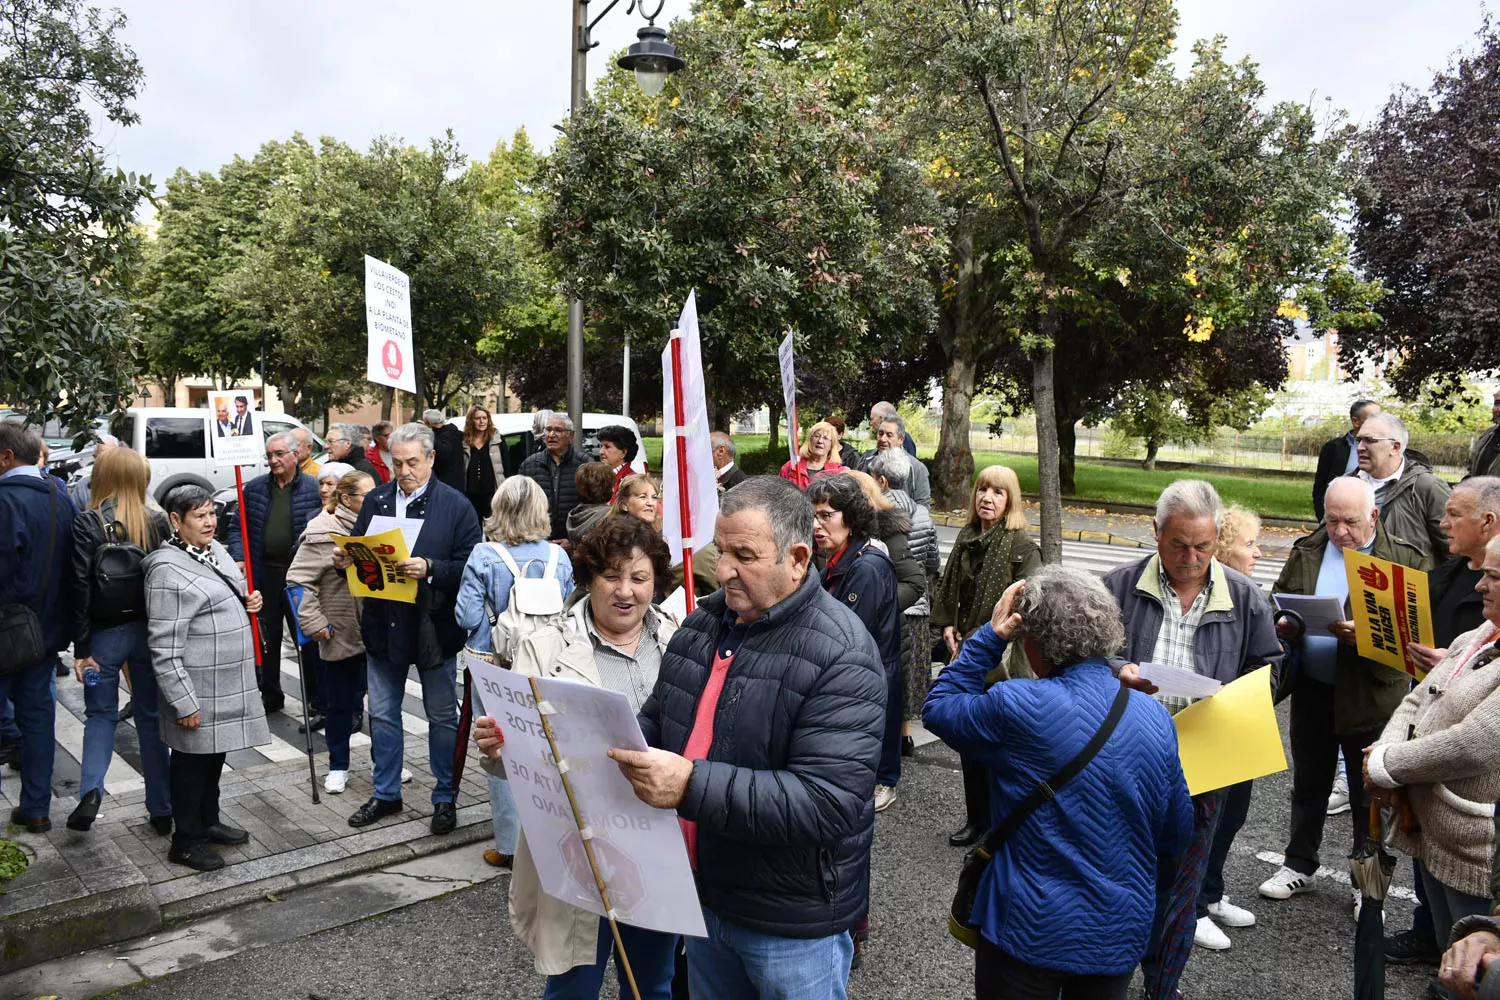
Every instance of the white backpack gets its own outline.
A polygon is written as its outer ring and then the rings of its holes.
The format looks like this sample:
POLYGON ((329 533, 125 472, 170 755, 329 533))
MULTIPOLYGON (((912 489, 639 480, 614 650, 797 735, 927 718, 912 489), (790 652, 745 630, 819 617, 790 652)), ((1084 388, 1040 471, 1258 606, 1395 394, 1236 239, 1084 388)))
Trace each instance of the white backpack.
MULTIPOLYGON (((496 543, 488 543, 497 553, 512 575, 513 581, 506 607, 497 614, 492 611, 490 615, 492 645, 495 659, 504 664, 514 660, 522 640, 528 635, 548 625, 559 623, 564 604, 556 577, 560 548, 551 546, 543 577, 528 578, 504 546, 496 543)), ((527 567, 539 560, 527 560, 527 567)))

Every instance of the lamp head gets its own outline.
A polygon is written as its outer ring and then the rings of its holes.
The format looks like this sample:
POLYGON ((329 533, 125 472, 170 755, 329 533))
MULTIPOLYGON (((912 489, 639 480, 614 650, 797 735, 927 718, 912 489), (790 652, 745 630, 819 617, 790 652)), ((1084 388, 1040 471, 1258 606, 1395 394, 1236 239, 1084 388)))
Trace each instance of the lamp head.
POLYGON ((667 75, 683 68, 685 64, 668 40, 665 29, 649 24, 638 31, 638 39, 618 61, 620 68, 634 71, 638 86, 647 96, 656 97, 664 87, 667 75))

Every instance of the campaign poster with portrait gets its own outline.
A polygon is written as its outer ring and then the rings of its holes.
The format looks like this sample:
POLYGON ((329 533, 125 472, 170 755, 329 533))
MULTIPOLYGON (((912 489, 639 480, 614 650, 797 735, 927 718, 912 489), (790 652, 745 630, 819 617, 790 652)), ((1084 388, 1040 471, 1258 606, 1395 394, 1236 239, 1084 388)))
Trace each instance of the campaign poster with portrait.
POLYGON ((213 414, 210 429, 210 438, 213 457, 219 465, 255 465, 263 459, 265 449, 255 392, 244 388, 211 392, 208 404, 213 414))

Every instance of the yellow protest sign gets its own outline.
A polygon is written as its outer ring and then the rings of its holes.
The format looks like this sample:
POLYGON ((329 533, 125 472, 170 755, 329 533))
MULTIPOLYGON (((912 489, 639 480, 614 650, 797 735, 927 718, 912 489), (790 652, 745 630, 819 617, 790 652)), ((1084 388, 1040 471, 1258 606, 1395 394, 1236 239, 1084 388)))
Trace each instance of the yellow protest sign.
POLYGON ((358 598, 374 598, 416 604, 418 581, 401 576, 395 568, 397 563, 410 557, 404 537, 399 529, 392 529, 381 534, 370 536, 333 536, 333 541, 351 557, 352 563, 345 571, 351 593, 358 598))
POLYGON ((1428 578, 1426 573, 1346 548, 1344 555, 1359 654, 1363 657, 1410 674, 1419 681, 1427 672, 1410 657, 1408 650, 1411 644, 1433 646, 1433 634, 1428 596, 1428 578))
POLYGON ((1178 731, 1179 755, 1190 793, 1196 795, 1288 769, 1271 693, 1271 669, 1268 665, 1223 686, 1217 694, 1196 702, 1176 714, 1173 720, 1178 731))

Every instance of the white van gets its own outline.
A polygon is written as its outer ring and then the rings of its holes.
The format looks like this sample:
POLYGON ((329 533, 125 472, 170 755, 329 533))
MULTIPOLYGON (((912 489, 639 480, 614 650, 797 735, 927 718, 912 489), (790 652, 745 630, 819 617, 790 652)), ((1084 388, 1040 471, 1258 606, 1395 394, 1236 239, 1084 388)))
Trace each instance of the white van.
MULTIPOLYGON (((146 457, 151 467, 151 477, 147 492, 160 503, 168 491, 179 485, 192 482, 212 492, 235 485, 234 466, 218 464, 211 455, 209 444, 213 414, 207 407, 187 408, 148 407, 133 406, 111 415, 107 421, 108 430, 124 445, 146 457)), ((310 431, 315 453, 324 450, 322 439, 289 414, 257 414, 256 419, 261 423, 266 437, 299 427, 310 431)), ((262 455, 255 465, 242 466, 242 477, 247 480, 267 472, 268 468, 262 455)), ((78 474, 86 478, 91 470, 86 467, 78 474)))
MULTIPOLYGON (((514 475, 523 460, 541 448, 542 442, 533 436, 534 412, 494 413, 492 417, 500 443, 505 476, 514 475)), ((635 436, 638 448, 636 457, 630 465, 635 473, 647 472, 645 447, 637 425, 631 418, 617 414, 585 412, 582 416, 582 434, 575 428, 574 447, 591 460, 597 460, 599 449, 597 431, 605 427, 618 425, 628 428, 635 436)), ((463 430, 465 417, 456 417, 449 420, 450 424, 463 430)))

